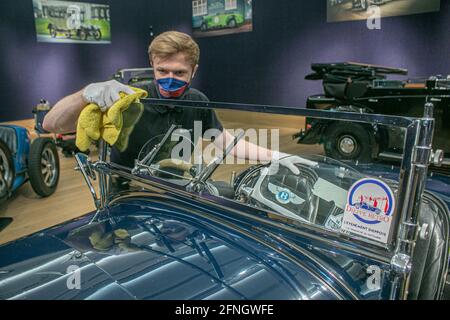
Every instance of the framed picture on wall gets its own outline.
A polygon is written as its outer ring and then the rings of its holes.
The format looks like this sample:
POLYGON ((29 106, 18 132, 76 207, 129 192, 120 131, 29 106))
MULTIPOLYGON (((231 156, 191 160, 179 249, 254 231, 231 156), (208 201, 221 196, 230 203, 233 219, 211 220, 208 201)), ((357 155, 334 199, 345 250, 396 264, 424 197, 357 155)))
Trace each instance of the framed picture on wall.
POLYGON ((102 44, 108 44, 111 42, 110 21, 110 10, 109 5, 52 0, 33 0, 33 4, 36 32, 38 42, 61 43, 79 43, 102 44))
POLYGON ((193 26, 193 33, 194 37, 202 37, 217 36, 236 33, 247 32, 251 32, 253 29, 252 18, 253 20, 252 5, 252 0, 192 0, 192 6, 193 16, 192 20, 193 26))
POLYGON ((377 10, 379 10, 381 17, 389 17, 439 11, 440 9, 440 0, 325 0, 327 3, 327 21, 331 22, 359 20, 365 20, 374 15, 373 6, 377 6, 377 10))

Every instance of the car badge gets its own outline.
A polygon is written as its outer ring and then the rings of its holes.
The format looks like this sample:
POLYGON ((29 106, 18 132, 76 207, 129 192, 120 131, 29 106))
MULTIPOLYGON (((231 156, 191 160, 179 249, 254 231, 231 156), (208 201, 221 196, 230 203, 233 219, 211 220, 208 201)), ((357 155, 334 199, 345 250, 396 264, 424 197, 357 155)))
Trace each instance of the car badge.
POLYGON ((287 204, 292 203, 296 205, 299 205, 306 201, 297 195, 289 190, 289 189, 277 186, 275 184, 269 183, 268 186, 269 191, 270 191, 274 194, 277 201, 282 204, 287 204))

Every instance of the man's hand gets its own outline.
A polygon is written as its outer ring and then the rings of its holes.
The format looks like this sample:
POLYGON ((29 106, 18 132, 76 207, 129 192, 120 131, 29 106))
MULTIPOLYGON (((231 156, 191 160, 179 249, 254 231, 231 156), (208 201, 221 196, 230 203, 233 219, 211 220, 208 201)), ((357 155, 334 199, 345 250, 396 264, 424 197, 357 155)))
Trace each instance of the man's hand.
POLYGON ((278 173, 279 165, 281 165, 288 168, 293 174, 298 175, 300 172, 296 165, 297 164, 302 164, 313 167, 318 166, 318 163, 310 160, 299 157, 299 156, 282 153, 273 150, 271 165, 269 167, 269 173, 270 175, 278 173))
POLYGON ((84 100, 89 103, 93 103, 99 106, 102 112, 104 112, 113 105, 116 101, 120 99, 119 93, 123 92, 127 94, 133 94, 134 92, 130 87, 126 86, 115 80, 112 80, 104 82, 89 84, 83 91, 82 95, 84 100))

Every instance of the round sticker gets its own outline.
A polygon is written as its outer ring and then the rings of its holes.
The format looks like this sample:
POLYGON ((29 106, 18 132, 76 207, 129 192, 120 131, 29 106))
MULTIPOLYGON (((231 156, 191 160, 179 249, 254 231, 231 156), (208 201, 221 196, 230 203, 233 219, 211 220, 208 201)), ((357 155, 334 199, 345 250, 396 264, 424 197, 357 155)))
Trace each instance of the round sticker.
POLYGON ((384 222, 389 223, 395 207, 395 198, 393 192, 387 184, 379 180, 371 178, 367 178, 358 181, 350 188, 347 201, 352 214, 360 221, 364 223, 374 225, 384 222))

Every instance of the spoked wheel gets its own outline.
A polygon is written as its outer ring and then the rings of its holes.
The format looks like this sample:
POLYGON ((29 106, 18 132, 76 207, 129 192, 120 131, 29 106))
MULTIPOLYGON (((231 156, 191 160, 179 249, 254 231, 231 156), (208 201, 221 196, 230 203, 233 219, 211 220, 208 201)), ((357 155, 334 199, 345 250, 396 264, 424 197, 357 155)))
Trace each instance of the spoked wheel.
POLYGON ((88 39, 88 35, 89 35, 87 30, 81 29, 79 32, 79 36, 81 40, 86 40, 88 39))
POLYGON ((365 11, 366 11, 369 6, 368 1, 369 0, 361 0, 361 9, 365 11))
POLYGON ((11 190, 14 178, 14 168, 11 151, 8 147, 4 142, 0 141, 0 201, 4 200, 8 197, 11 190))
POLYGON ((93 35, 95 40, 100 41, 102 37, 102 34, 100 29, 97 29, 95 30, 93 35))
POLYGON ((229 28, 235 28, 237 25, 236 21, 234 18, 230 20, 227 25, 228 25, 229 28))
POLYGON ((28 169, 29 176, 31 185, 34 191, 39 195, 43 197, 47 197, 55 192, 59 180, 60 171, 59 162, 59 158, 55 144, 52 139, 44 138, 37 138, 31 145, 28 169))

